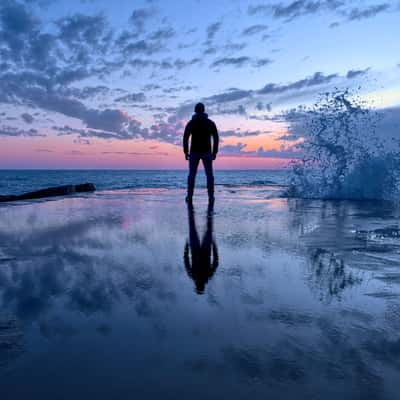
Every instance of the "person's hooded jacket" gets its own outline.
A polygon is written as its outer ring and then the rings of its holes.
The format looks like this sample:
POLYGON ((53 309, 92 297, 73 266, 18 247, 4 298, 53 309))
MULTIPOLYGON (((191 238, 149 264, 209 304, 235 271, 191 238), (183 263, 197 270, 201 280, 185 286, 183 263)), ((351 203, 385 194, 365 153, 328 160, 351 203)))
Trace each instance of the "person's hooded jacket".
POLYGON ((215 157, 218 152, 219 138, 217 128, 214 122, 208 118, 207 113, 196 113, 187 124, 184 132, 183 145, 184 153, 189 155, 189 137, 191 137, 190 153, 212 153, 215 157), (213 139, 213 145, 211 149, 211 136, 213 139))

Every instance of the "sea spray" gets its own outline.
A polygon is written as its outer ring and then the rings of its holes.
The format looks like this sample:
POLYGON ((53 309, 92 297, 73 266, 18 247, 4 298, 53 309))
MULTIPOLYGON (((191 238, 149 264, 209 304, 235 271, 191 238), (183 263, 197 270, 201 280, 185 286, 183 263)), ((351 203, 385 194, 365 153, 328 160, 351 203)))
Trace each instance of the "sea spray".
POLYGON ((341 90, 323 94, 315 105, 309 108, 301 108, 288 114, 291 134, 301 139, 297 146, 303 158, 293 162, 291 167, 289 195, 297 197, 331 199, 400 199, 400 153, 399 142, 386 136, 381 130, 384 114, 369 107, 356 96, 347 90, 341 90))

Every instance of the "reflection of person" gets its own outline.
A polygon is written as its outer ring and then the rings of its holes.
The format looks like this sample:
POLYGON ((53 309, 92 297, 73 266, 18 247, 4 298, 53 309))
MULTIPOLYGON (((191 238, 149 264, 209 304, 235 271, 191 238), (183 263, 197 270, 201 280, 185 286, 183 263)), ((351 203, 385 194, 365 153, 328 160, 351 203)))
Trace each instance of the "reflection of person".
POLYGON ((192 118, 187 124, 185 128, 183 140, 183 148, 186 160, 189 160, 189 169, 187 193, 186 200, 189 204, 192 200, 197 170, 201 159, 206 173, 208 194, 210 203, 214 201, 214 183, 213 168, 212 164, 215 159, 218 152, 219 137, 215 123, 209 119, 205 111, 204 104, 198 103, 195 107, 195 113, 192 118), (211 136, 213 139, 213 146, 211 151, 211 136), (190 153, 189 150, 189 139, 191 136, 190 153))
POLYGON ((189 235, 189 241, 185 244, 184 257, 185 267, 188 274, 195 283, 196 291, 199 295, 203 293, 206 285, 213 275, 218 267, 218 251, 216 243, 213 237, 213 206, 211 202, 208 207, 207 220, 207 226, 206 231, 201 242, 197 231, 194 213, 194 208, 188 204, 189 235))

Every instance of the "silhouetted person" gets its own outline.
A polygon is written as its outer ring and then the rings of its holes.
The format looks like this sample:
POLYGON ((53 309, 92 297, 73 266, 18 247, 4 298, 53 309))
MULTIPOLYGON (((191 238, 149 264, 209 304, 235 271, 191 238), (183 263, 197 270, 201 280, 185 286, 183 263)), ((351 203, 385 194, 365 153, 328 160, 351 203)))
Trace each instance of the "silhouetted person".
POLYGON ((195 113, 192 118, 187 124, 184 132, 183 143, 183 148, 186 160, 189 160, 189 170, 186 202, 192 202, 197 170, 201 159, 207 176, 207 186, 209 199, 212 203, 214 200, 214 180, 212 163, 216 158, 218 152, 219 138, 217 129, 215 123, 209 119, 205 111, 204 104, 198 103, 194 108, 195 113), (189 150, 189 139, 191 136, 190 153, 189 150), (213 145, 211 149, 211 136, 213 139, 213 145))
POLYGON ((207 218, 207 226, 206 231, 201 242, 197 231, 194 213, 194 209, 192 205, 188 204, 189 236, 189 241, 186 243, 184 253, 184 260, 186 271, 195 284, 197 294, 203 294, 207 283, 212 277, 218 267, 218 251, 216 243, 213 238, 213 205, 211 202, 208 207, 207 218))

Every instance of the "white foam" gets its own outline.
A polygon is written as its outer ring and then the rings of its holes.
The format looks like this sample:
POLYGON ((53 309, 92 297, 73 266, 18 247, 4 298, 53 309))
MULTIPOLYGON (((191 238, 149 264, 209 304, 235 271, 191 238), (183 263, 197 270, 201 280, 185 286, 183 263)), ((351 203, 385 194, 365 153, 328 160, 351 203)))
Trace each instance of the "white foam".
POLYGON ((382 121, 386 114, 370 109, 346 90, 327 93, 310 109, 301 109, 296 113, 292 113, 291 130, 297 137, 301 136, 305 140, 298 146, 303 155, 303 159, 292 164, 290 194, 297 197, 313 198, 354 199, 400 199, 400 149, 399 142, 388 136, 382 130, 387 121, 382 121))

